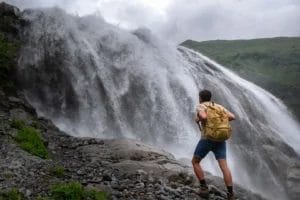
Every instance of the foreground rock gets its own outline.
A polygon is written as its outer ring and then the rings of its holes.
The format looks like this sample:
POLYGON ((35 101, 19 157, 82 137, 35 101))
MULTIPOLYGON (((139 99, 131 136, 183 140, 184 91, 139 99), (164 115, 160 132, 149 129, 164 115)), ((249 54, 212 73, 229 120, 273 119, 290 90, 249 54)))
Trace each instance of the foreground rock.
MULTIPOLYGON (((108 192, 110 195, 111 199, 202 199, 197 195, 198 184, 191 171, 190 167, 183 164, 178 161, 169 153, 144 144, 138 141, 126 139, 105 140, 89 138, 77 138, 69 136, 59 130, 49 121, 45 119, 38 119, 33 109, 21 99, 13 97, 7 98, 2 91, 0 97, 0 142, 0 188, 4 190, 12 188, 16 188, 25 195, 26 199, 34 199, 38 196, 46 196, 49 192, 49 188, 54 184, 60 182, 78 181, 84 185, 108 192), (50 154, 50 159, 42 159, 32 155, 20 148, 14 141, 17 130, 11 127, 11 122, 16 119, 21 120, 27 124, 38 128, 41 132, 45 145, 46 143, 50 154), (53 174, 52 169, 58 166, 62 166, 66 171, 59 176, 53 174)), ((219 178, 208 175, 212 190, 210 199, 225 199, 225 195, 223 181, 219 178)), ((236 189, 239 199, 252 199, 258 200, 263 198, 237 186, 236 189)))

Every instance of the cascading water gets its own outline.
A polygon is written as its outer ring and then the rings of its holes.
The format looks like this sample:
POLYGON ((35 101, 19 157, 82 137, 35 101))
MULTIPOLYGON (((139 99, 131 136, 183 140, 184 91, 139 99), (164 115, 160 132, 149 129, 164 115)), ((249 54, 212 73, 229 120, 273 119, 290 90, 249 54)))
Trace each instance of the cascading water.
POLYGON ((137 30, 131 33, 108 24, 100 17, 94 16, 78 17, 69 15, 57 8, 39 10, 25 10, 22 15, 28 22, 24 29, 22 37, 25 43, 19 58, 19 78, 27 98, 35 107, 40 115, 50 118, 57 126, 71 135, 107 138, 130 137, 165 148, 178 156, 187 156, 191 157, 199 136, 197 128, 193 120, 193 114, 198 98, 198 91, 203 88, 209 89, 213 92, 215 101, 223 104, 237 115, 238 119, 233 124, 234 134, 229 143, 230 160, 235 180, 245 186, 271 199, 292 199, 294 194, 289 190, 289 184, 294 184, 293 180, 288 179, 289 169, 299 165, 300 128, 280 101, 264 90, 244 80, 205 57, 183 47, 173 48, 152 36, 149 31, 142 29, 137 30))
POLYGON ((217 99, 238 116, 238 121, 234 123, 234 134, 233 138, 230 142, 229 150, 232 155, 231 160, 234 173, 243 185, 249 185, 254 191, 258 191, 271 199, 297 199, 296 196, 285 194, 284 187, 288 191, 287 185, 296 185, 299 189, 299 178, 294 182, 290 183, 287 179, 289 171, 294 167, 299 166, 299 141, 300 127, 280 100, 261 88, 243 79, 206 57, 180 46, 180 50, 193 66, 189 69, 194 76, 194 81, 206 88, 212 88, 217 99), (199 74, 203 75, 199 79, 199 74))

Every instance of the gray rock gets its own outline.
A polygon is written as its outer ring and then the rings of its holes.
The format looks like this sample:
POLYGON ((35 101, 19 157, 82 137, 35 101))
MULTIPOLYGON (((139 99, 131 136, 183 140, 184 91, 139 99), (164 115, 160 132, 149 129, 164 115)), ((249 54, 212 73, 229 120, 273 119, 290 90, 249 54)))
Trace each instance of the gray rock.
POLYGON ((300 196, 300 164, 295 164, 295 165, 291 167, 288 169, 287 184, 287 188, 288 192, 293 200, 295 200, 299 198, 300 196))
POLYGON ((16 7, 8 4, 4 2, 1 2, 0 5, 0 16, 5 15, 10 15, 17 16, 19 17, 21 13, 20 14, 20 10, 16 7))

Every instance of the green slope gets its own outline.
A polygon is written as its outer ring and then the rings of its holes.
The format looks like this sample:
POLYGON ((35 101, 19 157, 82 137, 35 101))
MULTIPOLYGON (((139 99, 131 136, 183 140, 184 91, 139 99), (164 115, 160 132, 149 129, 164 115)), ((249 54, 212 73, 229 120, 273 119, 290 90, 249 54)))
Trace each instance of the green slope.
POLYGON ((185 41, 181 45, 198 51, 239 74, 242 77, 253 82, 269 91, 284 101, 287 106, 292 110, 300 122, 300 37, 289 38, 281 37, 279 38, 258 39, 248 40, 234 40, 232 41, 220 40, 199 42, 190 40, 185 41))

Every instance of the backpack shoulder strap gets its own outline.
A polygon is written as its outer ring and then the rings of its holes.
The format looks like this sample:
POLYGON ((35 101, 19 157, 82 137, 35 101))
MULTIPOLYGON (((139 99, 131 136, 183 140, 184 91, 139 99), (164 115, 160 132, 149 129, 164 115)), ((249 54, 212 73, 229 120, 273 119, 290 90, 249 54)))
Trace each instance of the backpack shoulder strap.
POLYGON ((215 110, 217 109, 216 106, 217 104, 214 102, 213 101, 205 103, 205 106, 208 108, 215 110))

